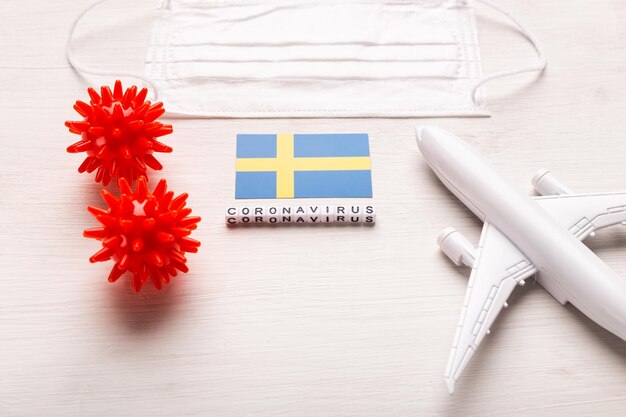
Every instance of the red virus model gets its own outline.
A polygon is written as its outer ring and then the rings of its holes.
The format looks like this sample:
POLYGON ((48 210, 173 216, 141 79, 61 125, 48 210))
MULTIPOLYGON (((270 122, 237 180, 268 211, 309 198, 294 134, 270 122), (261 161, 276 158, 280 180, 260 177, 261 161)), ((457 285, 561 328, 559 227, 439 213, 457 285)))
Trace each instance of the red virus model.
POLYGON ((66 148, 69 153, 86 152, 87 156, 78 169, 79 173, 96 171, 95 180, 107 186, 113 177, 125 178, 131 183, 138 177, 146 174, 146 166, 158 171, 163 167, 153 155, 153 152, 171 152, 172 148, 158 141, 157 138, 172 133, 172 126, 156 121, 165 111, 161 102, 153 104, 146 100, 147 89, 138 90, 135 85, 124 91, 119 79, 115 84, 113 91, 107 86, 102 86, 100 95, 92 88, 87 89, 91 100, 89 104, 79 100, 75 103, 74 108, 84 119, 80 121, 70 121, 64 122, 71 132, 81 136, 81 140, 66 148))
POLYGON ((189 237, 190 233, 196 228, 201 217, 190 217, 191 209, 185 207, 188 195, 184 193, 176 197, 172 191, 167 191, 166 180, 161 180, 151 194, 148 190, 145 177, 138 177, 134 193, 125 178, 118 179, 121 195, 118 199, 106 190, 101 190, 101 195, 109 207, 105 209, 89 206, 88 209, 103 226, 84 230, 84 236, 102 241, 103 248, 90 258, 91 263, 111 260, 116 262, 112 269, 108 278, 109 282, 115 282, 127 271, 132 274, 132 287, 137 293, 149 278, 157 289, 170 282, 170 276, 176 276, 178 271, 187 272, 185 252, 196 253, 201 243, 189 237))

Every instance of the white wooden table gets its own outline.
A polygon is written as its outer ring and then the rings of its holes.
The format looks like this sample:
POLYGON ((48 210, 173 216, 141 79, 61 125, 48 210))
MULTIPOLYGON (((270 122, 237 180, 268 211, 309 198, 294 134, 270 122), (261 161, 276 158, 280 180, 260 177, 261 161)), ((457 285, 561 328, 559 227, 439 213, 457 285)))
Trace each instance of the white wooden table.
MULTIPOLYGON (((199 254, 190 256, 191 272, 160 293, 148 290, 136 296, 125 279, 114 285, 105 282, 110 263, 90 265, 87 259, 100 245, 81 236, 82 229, 96 225, 84 206, 101 203, 92 177, 75 173, 81 157, 64 152, 73 139, 62 122, 75 118, 72 101, 86 97, 86 87, 113 80, 80 77, 68 67, 64 55, 65 35, 74 16, 91 2, 82 0, 0 2, 0 264, 3 279, 0 294, 0 416, 301 416, 573 416, 582 415, 623 416, 626 412, 626 343, 605 331, 570 306, 563 308, 536 284, 517 290, 461 380, 456 396, 448 396, 442 377, 464 294, 468 270, 456 269, 439 251, 434 241, 442 228, 451 224, 476 241, 482 225, 436 181, 417 151, 413 129, 417 123, 433 123, 457 132, 480 150, 521 189, 530 190, 529 179, 538 168, 548 167, 576 191, 626 190, 626 4, 621 1, 497 1, 516 14, 542 39, 550 65, 540 80, 531 75, 495 82, 488 86, 492 118, 419 120, 404 119, 294 120, 175 120, 175 133, 167 139, 176 151, 161 158, 166 170, 153 177, 166 176, 173 190, 190 192, 190 205, 203 220, 195 236, 204 243, 199 254), (378 224, 373 228, 270 228, 227 229, 223 224, 223 209, 234 202, 234 151, 237 132, 295 132, 362 131, 370 133, 378 224)), ((89 15, 77 34, 76 53, 87 63, 141 72, 153 2, 112 0, 89 15)), ((478 5, 479 33, 486 71, 509 68, 533 59, 532 49, 498 16, 478 5)), ((626 230, 618 228, 603 232, 588 242, 618 273, 626 274, 626 230)))

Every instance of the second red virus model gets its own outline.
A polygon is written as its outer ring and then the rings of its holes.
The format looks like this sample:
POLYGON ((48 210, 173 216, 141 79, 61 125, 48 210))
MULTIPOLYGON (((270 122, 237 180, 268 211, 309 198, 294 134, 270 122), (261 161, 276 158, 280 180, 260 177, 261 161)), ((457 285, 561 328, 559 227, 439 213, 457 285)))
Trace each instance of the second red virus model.
POLYGON ((137 293, 149 278, 157 289, 161 289, 163 283, 170 283, 170 276, 176 276, 178 271, 187 272, 185 252, 197 253, 200 242, 189 237, 190 233, 197 228, 200 217, 190 217, 191 209, 186 207, 187 193, 174 197, 173 191, 167 191, 166 180, 161 180, 152 193, 148 190, 145 177, 139 177, 134 192, 124 177, 119 180, 121 196, 117 198, 106 190, 102 190, 101 195, 109 207, 105 209, 89 206, 88 209, 103 226, 84 230, 84 236, 102 241, 103 248, 90 258, 91 263, 113 259, 115 263, 108 278, 109 282, 115 282, 127 271, 132 274, 132 287, 137 293))
POLYGON ((147 166, 157 171, 163 168, 153 155, 153 152, 171 152, 172 148, 160 142, 157 138, 172 133, 172 126, 156 121, 165 111, 161 102, 152 104, 146 99, 147 89, 138 90, 135 85, 123 91, 121 81, 117 80, 112 92, 108 86, 103 86, 99 95, 92 87, 88 89, 90 104, 79 100, 75 103, 74 108, 84 119, 79 121, 67 121, 65 124, 71 132, 81 136, 81 140, 68 147, 67 151, 71 153, 86 152, 87 156, 78 169, 79 173, 96 171, 95 180, 107 186, 114 177, 125 178, 131 183, 138 177, 146 174, 147 166))

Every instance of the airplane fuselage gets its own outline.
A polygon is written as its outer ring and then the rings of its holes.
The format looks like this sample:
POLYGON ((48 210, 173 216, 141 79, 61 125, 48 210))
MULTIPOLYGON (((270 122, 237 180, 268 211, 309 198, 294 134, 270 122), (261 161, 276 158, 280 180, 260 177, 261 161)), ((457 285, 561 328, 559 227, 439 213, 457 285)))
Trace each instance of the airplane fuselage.
POLYGON ((476 152, 453 135, 443 132, 440 136, 425 135, 418 143, 421 152, 435 173, 451 192, 482 220, 498 228, 537 268, 541 280, 561 302, 568 301, 601 326, 626 340, 626 279, 620 277, 568 230, 563 227, 532 198, 516 190, 505 178, 500 175, 476 152))

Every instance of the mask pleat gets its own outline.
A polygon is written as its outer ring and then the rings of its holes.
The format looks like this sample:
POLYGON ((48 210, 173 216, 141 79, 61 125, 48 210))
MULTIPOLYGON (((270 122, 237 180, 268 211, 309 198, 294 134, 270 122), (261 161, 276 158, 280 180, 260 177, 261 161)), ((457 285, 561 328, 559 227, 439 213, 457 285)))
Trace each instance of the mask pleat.
POLYGON ((227 0, 171 0, 168 8, 162 8, 156 20, 146 65, 146 74, 158 84, 161 97, 173 112, 197 115, 233 115, 242 117, 330 115, 404 115, 486 114, 486 110, 472 103, 468 92, 482 73, 480 59, 476 43, 473 15, 463 0, 311 1, 227 0))

